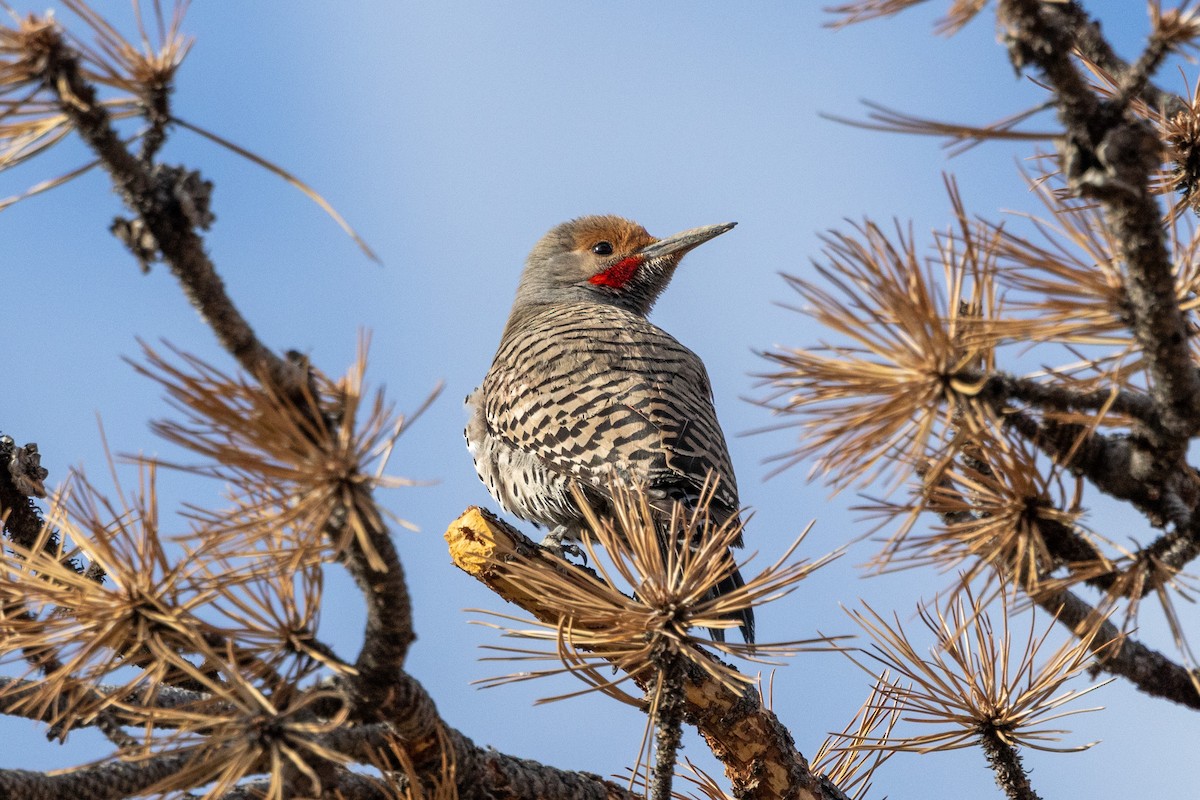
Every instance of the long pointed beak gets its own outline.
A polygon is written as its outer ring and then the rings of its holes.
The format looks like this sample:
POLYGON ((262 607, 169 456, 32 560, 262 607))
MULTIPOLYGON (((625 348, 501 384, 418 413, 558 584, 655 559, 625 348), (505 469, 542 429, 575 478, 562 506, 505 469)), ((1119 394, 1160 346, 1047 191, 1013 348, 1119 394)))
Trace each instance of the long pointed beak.
POLYGON ((731 222, 701 227, 684 231, 652 243, 641 249, 638 254, 647 259, 651 259, 671 255, 677 255, 681 256, 692 249, 732 229, 738 223, 731 222))

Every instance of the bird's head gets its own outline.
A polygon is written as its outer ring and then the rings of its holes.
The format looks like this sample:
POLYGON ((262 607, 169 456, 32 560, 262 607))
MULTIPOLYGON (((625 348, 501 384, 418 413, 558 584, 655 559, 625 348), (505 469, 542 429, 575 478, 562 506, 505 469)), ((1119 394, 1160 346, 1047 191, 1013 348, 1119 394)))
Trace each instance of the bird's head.
POLYGON ((555 302, 598 302, 621 306, 644 316, 669 282, 683 255, 695 247, 733 228, 736 223, 727 223, 692 229, 661 239, 651 236, 640 224, 615 216, 587 216, 564 223, 554 228, 539 241, 529 256, 517 294, 516 307, 555 302))

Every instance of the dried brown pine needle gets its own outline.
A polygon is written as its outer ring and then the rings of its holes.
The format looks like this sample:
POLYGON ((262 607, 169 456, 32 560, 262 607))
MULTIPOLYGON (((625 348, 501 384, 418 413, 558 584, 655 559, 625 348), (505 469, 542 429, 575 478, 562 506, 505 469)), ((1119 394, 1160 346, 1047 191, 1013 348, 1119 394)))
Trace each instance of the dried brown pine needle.
POLYGON ((860 800, 870 791, 872 777, 877 768, 894 754, 893 750, 866 747, 860 745, 890 737, 900 717, 900 709, 876 702, 881 687, 889 685, 889 674, 886 670, 877 680, 871 695, 841 732, 829 734, 812 759, 813 771, 824 776, 856 800, 860 800))
POLYGON ((869 101, 862 102, 869 109, 866 121, 826 114, 826 118, 855 127, 892 133, 946 137, 950 155, 958 155, 983 142, 996 140, 1037 141, 1054 140, 1059 134, 1054 132, 1016 130, 1018 125, 1048 110, 1052 105, 1048 103, 1041 104, 985 125, 975 125, 934 120, 906 113, 869 101))
POLYGON ((1183 107, 1178 107, 1169 112, 1162 112, 1151 116, 1166 150, 1166 160, 1170 166, 1169 172, 1157 183, 1156 187, 1161 193, 1176 192, 1180 195, 1176 209, 1189 207, 1194 211, 1200 208, 1200 194, 1196 193, 1200 186, 1200 78, 1184 94, 1183 107))
POLYGON ((988 407, 977 397, 979 376, 992 368, 997 304, 993 285, 995 233, 967 220, 952 182, 948 184, 959 227, 937 237, 940 281, 916 253, 912 235, 898 229, 894 240, 870 221, 856 227, 852 234, 834 233, 826 238, 825 262, 816 266, 825 286, 789 275, 786 280, 809 303, 803 312, 847 342, 806 349, 783 348, 763 354, 780 369, 760 376, 771 393, 763 403, 786 419, 779 427, 799 427, 798 447, 777 457, 783 469, 815 455, 814 473, 819 470, 836 489, 854 482, 870 482, 881 473, 890 473, 896 481, 924 458, 928 450, 944 447, 951 427, 964 428, 981 437, 994 427, 988 407))
MULTIPOLYGON (((1130 329, 1125 286, 1126 278, 1117 246, 1099 208, 1068 199, 1048 180, 1033 186, 1051 215, 1050 219, 1027 218, 1036 235, 1026 237, 1016 234, 1013 224, 1004 229, 999 249, 1001 274, 1011 291, 1007 294, 1008 308, 1015 314, 999 325, 1004 335, 1018 339, 1065 344, 1075 352, 1075 347, 1094 348, 1077 363, 1049 370, 1058 379, 1074 372, 1073 383, 1081 391, 1105 387, 1142 392, 1144 360, 1130 329)), ((1165 220, 1170 259, 1175 271, 1175 290, 1179 306, 1188 319, 1191 346, 1200 354, 1196 314, 1200 312, 1200 228, 1192 215, 1169 214, 1165 220)), ((1102 420, 1094 416, 1084 424, 1100 424, 1102 420)), ((1061 421, 1071 421, 1068 414, 1056 416, 1061 421)))
POLYGON ((1037 340, 1127 348, 1132 340, 1123 316, 1124 280, 1115 241, 1098 208, 1067 202, 1044 183, 1033 187, 1053 217, 1053 222, 1033 217, 1028 219, 1039 236, 1037 241, 1013 233, 1011 227, 1004 232, 1000 247, 1003 281, 1021 294, 1010 301, 1010 309, 1027 314, 1027 318, 1011 322, 1010 334, 1037 340))
POLYGON ((59 28, 52 18, 18 17, 10 11, 13 18, 13 26, 0 26, 0 169, 11 167, 57 143, 69 132, 67 120, 49 93, 40 85, 40 64, 47 46, 59 33, 59 28))
POLYGON ((877 507, 890 516, 904 516, 904 520, 874 562, 881 571, 931 565, 944 569, 965 567, 967 580, 979 575, 1009 574, 1025 592, 1037 593, 1041 581, 1061 564, 1047 545, 1048 537, 1087 536, 1077 523, 1084 510, 1080 507, 1081 479, 1067 480, 1058 466, 1041 463, 1029 444, 998 438, 985 449, 969 447, 970 456, 927 479, 912 504, 877 507), (928 534, 913 535, 912 528, 921 512, 934 513, 940 520, 928 534))
MULTIPOLYGON (((80 78, 102 90, 117 90, 118 96, 98 99, 113 121, 140 117, 150 124, 130 138, 146 145, 143 156, 153 155, 165 137, 165 127, 170 122, 200 135, 276 175, 298 189, 329 215, 371 260, 380 260, 366 242, 324 197, 291 172, 213 132, 172 115, 169 100, 176 74, 193 42, 181 31, 189 0, 174 0, 167 15, 160 0, 153 0, 153 24, 148 24, 139 2, 133 2, 138 33, 136 44, 85 0, 64 0, 64 4, 81 20, 91 36, 75 36, 49 16, 20 18, 10 10, 13 26, 0 26, 0 171, 39 154, 63 139, 71 130, 70 121, 60 106, 64 103, 79 105, 82 101, 73 95, 56 96, 67 89, 62 81, 52 89, 45 85, 43 72, 48 54, 68 47, 78 57, 80 78)), ((91 168, 93 162, 33 186, 22 193, 0 200, 0 211, 24 199, 62 185, 91 168)))
MULTIPOLYGON (((1009 309, 1025 313, 1023 318, 1006 322, 1005 333, 1013 337, 1072 344, 1110 346, 1124 352, 1134 347, 1126 305, 1125 278, 1118 244, 1098 207, 1067 198, 1049 181, 1031 182, 1031 186, 1050 214, 1050 219, 1026 217, 1037 236, 1028 238, 1016 234, 1012 225, 1001 231, 998 253, 1004 283, 1017 292, 1009 298, 1009 309)), ((1168 229, 1172 263, 1176 265, 1176 291, 1182 310, 1194 313, 1200 306, 1197 290, 1200 286, 1200 232, 1192 218, 1172 218, 1168 229)))
POLYGON ((925 1, 923 0, 856 0, 852 2, 825 8, 824 12, 841 17, 826 24, 836 28, 896 14, 925 1))
POLYGON ((1106 602, 1101 606, 1113 614, 1123 607, 1123 630, 1130 631, 1137 627, 1143 600, 1151 594, 1156 598, 1176 648, 1183 658, 1192 680, 1200 692, 1200 666, 1187 634, 1187 629, 1180 617, 1176 605, 1177 598, 1193 604, 1200 587, 1197 578, 1165 562, 1147 548, 1136 553, 1130 553, 1118 563, 1113 573, 1115 579, 1107 591, 1106 602))
POLYGON ((202 456, 206 462, 195 465, 167 465, 227 482, 236 502, 226 516, 210 515, 201 520, 204 535, 272 539, 282 529, 324 533, 334 539, 336 553, 356 540, 374 570, 385 568, 371 543, 372 536, 385 529, 382 514, 372 497, 373 489, 414 485, 411 480, 382 475, 396 441, 411 420, 395 413, 378 390, 370 400, 363 396, 368 341, 364 338, 355 364, 341 381, 334 382, 317 373, 302 408, 270 387, 269 382, 260 383, 243 376, 230 376, 195 357, 175 350, 178 366, 144 345, 147 366, 134 365, 137 370, 163 385, 182 419, 153 422, 152 429, 162 437, 202 456))
MULTIPOLYGON (((685 757, 682 760, 682 771, 675 772, 675 777, 681 779, 695 789, 686 792, 678 790, 672 791, 670 797, 676 800, 734 800, 734 796, 723 788, 717 778, 685 757)), ((611 777, 627 780, 630 790, 649 797, 649 787, 643 774, 635 770, 628 770, 626 774, 615 774, 611 777)))
POLYGON ((373 261, 380 262, 378 255, 372 250, 364 239, 354 230, 343 216, 318 192, 291 172, 261 156, 211 131, 175 116, 174 122, 180 126, 194 132, 275 175, 294 187, 320 207, 355 243, 364 254, 373 261))
POLYGON ((952 4, 945 17, 938 22, 935 28, 935 32, 945 35, 951 35, 958 32, 986 6, 988 0, 953 0, 952 4))
POLYGON ((19 104, 15 101, 4 102, 5 113, 0 112, 0 170, 11 168, 55 145, 71 132, 66 117, 52 106, 38 102, 19 104))
MULTIPOLYGON (((741 533, 742 525, 736 518, 719 525, 708 523, 707 504, 713 493, 710 485, 694 511, 677 506, 667 522, 642 491, 615 487, 612 517, 599 517, 581 496, 579 505, 588 518, 583 544, 602 581, 597 581, 579 567, 565 563, 557 571, 517 560, 496 563, 513 583, 522 584, 529 595, 551 598, 557 621, 533 623, 534 629, 501 628, 507 636, 554 643, 555 649, 491 647, 504 654, 495 660, 558 661, 557 667, 502 676, 482 682, 490 686, 568 672, 588 684, 586 689, 545 699, 551 701, 597 690, 639 707, 643 702, 620 687, 632 677, 654 684, 655 666, 667 652, 685 659, 736 692, 757 680, 706 654, 708 650, 752 660, 833 646, 829 637, 775 644, 716 642, 696 633, 697 628, 728 630, 737 626, 741 610, 780 598, 794 590, 800 581, 833 558, 831 554, 814 562, 790 560, 804 534, 774 563, 736 589, 715 596, 714 590, 736 566, 728 550, 741 533), (596 545, 602 546, 607 559, 600 558, 596 545), (614 677, 612 665, 624 674, 614 677)), ((521 621, 503 614, 491 614, 502 619, 521 621)))
POLYGON ((190 50, 193 40, 180 32, 190 0, 174 0, 168 22, 160 0, 152 0, 154 37, 149 34, 140 3, 134 2, 139 38, 137 45, 121 34, 111 22, 98 12, 85 0, 63 0, 64 5, 88 27, 94 36, 91 44, 76 36, 74 43, 89 68, 87 78, 143 98, 170 85, 177 70, 190 50))
POLYGON ((2 118, 14 113, 21 114, 28 104, 50 105, 51 95, 40 86, 42 71, 49 53, 62 37, 62 30, 52 14, 19 16, 7 3, 0 3, 0 7, 9 14, 10 25, 0 25, 0 96, 3 100, 2 118))
POLYGON ((1161 0, 1150 0, 1148 6, 1150 14, 1153 36, 1161 41, 1166 48, 1176 50, 1188 47, 1195 47, 1200 36, 1200 14, 1194 6, 1193 0, 1186 0, 1173 8, 1163 9, 1161 0))
POLYGON ((38 690, 25 695, 21 704, 41 717, 53 708, 60 717, 53 721, 64 730, 99 711, 114 699, 130 693, 152 693, 165 679, 191 668, 183 654, 201 649, 209 628, 194 612, 211 598, 208 589, 196 581, 192 565, 168 559, 159 535, 153 469, 144 468, 138 493, 113 504, 79 475, 67 494, 60 494, 52 506, 39 540, 29 549, 11 543, 0 557, 0 610, 6 660, 24 659, 38 690), (107 698, 91 694, 89 688, 105 682, 117 687, 107 698), (79 702, 73 706, 60 702, 67 695, 79 702), (51 530, 57 530, 58 544, 51 547, 51 530))
MULTIPOLYGON (((826 8, 825 12, 841 17, 828 23, 829 27, 839 28, 852 24, 897 14, 924 1, 925 0, 856 0, 852 2, 826 8)), ((984 8, 988 0, 953 0, 950 8, 942 19, 938 21, 935 30, 938 34, 949 35, 956 33, 984 8)))
POLYGON ((673 796, 682 800, 733 800, 732 795, 724 790, 716 778, 686 758, 683 758, 683 767, 688 771, 676 775, 695 787, 696 792, 686 794, 676 793, 673 796))
POLYGON ((410 749, 398 735, 388 735, 383 746, 370 747, 365 762, 378 770, 383 777, 372 781, 373 787, 385 800, 458 800, 455 751, 454 746, 444 728, 438 727, 436 734, 440 763, 438 773, 432 776, 427 772, 421 777, 412 759, 410 749))
POLYGON ((895 615, 889 621, 864 604, 863 610, 848 612, 873 640, 871 647, 849 654, 862 669, 874 674, 865 659, 870 659, 892 674, 879 682, 871 705, 900 713, 902 722, 918 724, 925 733, 870 735, 852 746, 857 749, 926 752, 961 748, 978 744, 984 735, 994 736, 1009 746, 1025 746, 1052 752, 1071 752, 1088 748, 1095 742, 1077 746, 1054 746, 1067 731, 1052 725, 1065 717, 1097 709, 1061 709, 1104 683, 1081 690, 1063 690, 1066 682, 1086 671, 1093 661, 1091 636, 1065 642, 1051 654, 1042 658, 1053 624, 1038 635, 1035 614, 1031 614, 1028 634, 1022 640, 1013 638, 1006 604, 1000 603, 1000 627, 996 630, 986 610, 966 586, 944 603, 918 608, 920 623, 935 636, 935 643, 925 655, 918 650, 895 615))
MULTIPOLYGON (((1162 147, 1162 167, 1151 171, 1148 176, 1149 189, 1155 193, 1165 195, 1178 191, 1180 195, 1172 201, 1165 216, 1167 220, 1175 219, 1194 202, 1192 191, 1195 186, 1195 157, 1193 153, 1197 98, 1194 90, 1171 96, 1168 100, 1151 104, 1138 95, 1129 96, 1129 90, 1126 86, 1127 78, 1119 78, 1077 52, 1076 59, 1092 74, 1091 88, 1104 99, 1126 106, 1129 112, 1154 126, 1162 147)), ((1057 165, 1058 158, 1055 154, 1051 160, 1057 165)), ((1189 12, 1188 16, 1194 21, 1195 15, 1189 12)))
POLYGON ((198 561, 227 562, 236 568, 224 574, 221 579, 228 585, 279 575, 290 575, 332 560, 338 552, 323 531, 287 524, 273 526, 275 495, 265 492, 255 492, 253 486, 238 487, 242 494, 231 494, 232 507, 213 510, 186 503, 180 515, 192 521, 192 531, 177 538, 198 561))
POLYGON ((188 791, 205 785, 209 787, 200 797, 210 800, 224 796, 244 777, 266 773, 268 786, 260 796, 266 800, 282 800, 300 790, 304 796, 322 796, 320 775, 328 766, 348 763, 350 758, 324 742, 322 738, 344 727, 349 713, 340 696, 333 689, 283 687, 271 692, 244 678, 233 662, 224 661, 216 651, 207 653, 207 662, 219 664, 226 679, 218 683, 197 669, 192 676, 209 687, 209 695, 190 705, 179 705, 168 708, 117 704, 123 716, 146 721, 146 737, 142 744, 127 748, 120 756, 131 763, 161 755, 182 756, 187 759, 179 771, 146 790, 147 794, 188 791))
POLYGON ((320 668, 352 672, 313 638, 320 595, 320 573, 314 561, 298 574, 287 571, 287 554, 269 566, 251 564, 250 577, 230 577, 240 566, 203 548, 173 559, 159 531, 154 465, 141 463, 139 488, 128 497, 118 486, 111 500, 79 474, 55 497, 38 540, 26 548, 11 544, 0 556, 0 629, 7 663, 25 661, 28 680, 3 684, 9 709, 50 722, 58 736, 103 714, 114 727, 114 741, 122 741, 121 760, 134 762, 159 756, 185 756, 184 767, 148 792, 184 792, 208 784, 207 798, 221 797, 246 775, 267 773, 265 797, 282 798, 298 784, 315 795, 327 766, 348 761, 322 738, 343 728, 348 714, 339 695, 331 688, 303 686, 320 668), (190 686, 183 700, 159 703, 160 689, 169 684, 190 686), (141 734, 134 738, 124 731, 131 726, 141 734))
POLYGON ((229 642, 235 642, 240 662, 288 684, 297 685, 322 667, 346 675, 355 670, 317 639, 322 595, 323 573, 320 562, 313 561, 294 571, 287 553, 281 559, 265 554, 256 561, 247 560, 244 564, 229 558, 206 558, 200 562, 205 578, 218 588, 211 605, 213 629, 229 642), (225 577, 240 573, 246 576, 232 582, 225 577))
MULTIPOLYGON (((18 17, 10 10, 13 26, 0 26, 0 171, 11 168, 46 151, 64 139, 72 131, 69 119, 62 109, 60 99, 43 83, 42 74, 46 60, 66 34, 52 17, 18 17)), ((127 83, 107 81, 128 93, 99 100, 111 118, 118 121, 141 115, 137 93, 127 83)), ((97 162, 91 162, 54 178, 40 182, 26 192, 0 200, 0 210, 24 199, 64 184, 90 169, 97 162)), ((105 70, 97 69, 100 65, 90 60, 90 51, 84 51, 81 63, 87 77, 105 82, 105 70)))

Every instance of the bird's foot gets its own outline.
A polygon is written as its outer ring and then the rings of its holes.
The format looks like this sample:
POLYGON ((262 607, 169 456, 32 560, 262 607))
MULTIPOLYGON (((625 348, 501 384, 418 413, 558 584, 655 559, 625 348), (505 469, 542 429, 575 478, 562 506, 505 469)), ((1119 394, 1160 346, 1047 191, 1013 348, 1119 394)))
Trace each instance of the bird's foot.
POLYGON ((587 555, 576 543, 563 541, 572 533, 566 525, 558 525, 547 534, 540 543, 542 547, 561 557, 574 556, 582 560, 583 564, 587 565, 587 555))

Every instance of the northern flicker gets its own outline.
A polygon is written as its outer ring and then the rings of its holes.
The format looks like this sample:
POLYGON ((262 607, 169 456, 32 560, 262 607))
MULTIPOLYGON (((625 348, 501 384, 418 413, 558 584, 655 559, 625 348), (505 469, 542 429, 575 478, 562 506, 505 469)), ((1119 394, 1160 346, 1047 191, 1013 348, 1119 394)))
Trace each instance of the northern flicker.
MULTIPOLYGON (((735 223, 706 226, 658 240, 633 221, 613 216, 589 216, 558 225, 539 241, 529 256, 494 360, 481 385, 467 399, 471 414, 465 434, 480 478, 506 511, 552 530, 544 545, 577 538, 583 520, 569 487, 573 481, 602 514, 606 510, 614 481, 641 485, 665 514, 675 500, 694 505, 710 473, 718 481, 708 516, 716 525, 739 514, 739 498, 728 449, 715 412, 709 378, 700 358, 646 318, 652 306, 669 282, 685 252, 733 228, 735 223)), ((738 619, 744 639, 753 644, 755 622, 749 608, 738 619)), ((736 568, 716 590, 718 594, 743 584, 736 568)))

